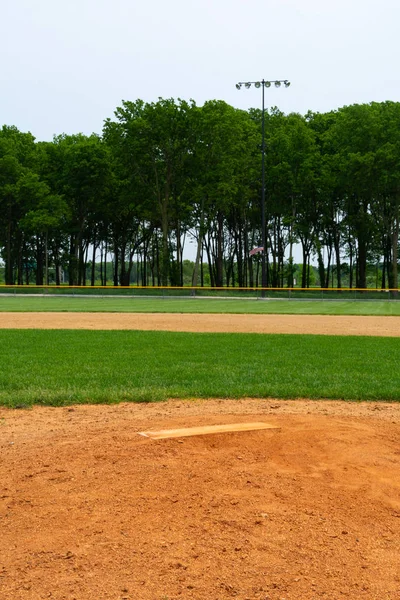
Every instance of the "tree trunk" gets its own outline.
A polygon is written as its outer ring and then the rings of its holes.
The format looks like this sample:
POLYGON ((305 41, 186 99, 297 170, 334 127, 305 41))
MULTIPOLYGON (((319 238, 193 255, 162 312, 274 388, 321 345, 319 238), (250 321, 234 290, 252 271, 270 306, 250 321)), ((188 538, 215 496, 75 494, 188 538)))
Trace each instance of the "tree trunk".
POLYGON ((68 281, 70 286, 76 285, 77 277, 77 251, 75 251, 76 245, 76 236, 71 234, 70 241, 70 250, 69 254, 68 273, 68 281))
POLYGON ((93 287, 95 284, 95 269, 96 249, 97 249, 96 242, 96 238, 94 238, 93 243, 92 261, 91 276, 91 286, 93 287))
POLYGON ((320 281, 320 287, 323 288, 325 284, 325 269, 322 252, 321 251, 321 246, 319 242, 317 245, 317 254, 318 270, 320 281))
POLYGON ((14 284, 13 264, 12 255, 12 227, 11 214, 9 214, 7 226, 6 240, 5 251, 6 249, 5 256, 5 283, 9 285, 14 284))
POLYGON ((119 251, 116 240, 115 242, 114 240, 114 259, 113 280, 113 284, 116 288, 117 287, 119 283, 118 270, 119 272, 119 251))
POLYGON ((107 258, 108 244, 106 239, 105 245, 104 262, 104 281, 103 285, 106 286, 107 286, 107 258))
POLYGON ((393 228, 392 241, 392 287, 397 290, 398 288, 398 252, 399 230, 399 213, 398 215, 399 210, 397 205, 397 212, 393 228))
POLYGON ((358 267, 358 275, 356 284, 358 288, 367 288, 366 279, 366 273, 367 251, 367 245, 365 239, 358 239, 358 259, 357 263, 358 267))
POLYGON ((341 288, 342 286, 341 273, 341 268, 340 247, 340 243, 338 235, 335 235, 334 243, 335 249, 336 264, 337 280, 337 288, 341 288))
POLYGON ((169 244, 168 235, 169 231, 168 220, 168 198, 165 198, 162 204, 161 218, 162 226, 162 247, 161 270, 161 280, 162 286, 168 286, 169 270, 169 244))
POLYGON ((383 257, 382 276, 381 285, 381 289, 385 289, 386 287, 386 255, 385 251, 383 257))
POLYGON ((43 285, 43 278, 44 274, 43 269, 43 249, 40 237, 36 236, 37 247, 36 248, 36 263, 37 261, 36 270, 36 285, 43 285))
POLYGON ((82 273, 82 285, 86 287, 86 275, 88 259, 89 247, 89 243, 87 242, 83 250, 82 273))
POLYGON ((214 273, 213 271, 210 252, 210 244, 205 242, 206 253, 207 255, 208 264, 210 279, 210 285, 211 287, 215 287, 214 273))
POLYGON ((21 239, 20 238, 17 245, 18 249, 17 267, 18 277, 18 283, 19 285, 23 285, 23 244, 21 239))
POLYGON ((203 245, 201 250, 200 267, 200 283, 201 287, 204 287, 204 274, 203 255, 203 245))
POLYGON ((128 266, 128 271, 127 273, 126 258, 126 243, 127 242, 123 241, 119 250, 121 260, 119 276, 119 284, 122 286, 129 286, 129 278, 130 274, 129 272, 129 268, 128 266))
POLYGON ((328 245, 326 246, 327 250, 327 255, 328 261, 327 265, 325 282, 324 286, 325 288, 329 288, 330 271, 331 265, 332 250, 332 246, 328 245))
POLYGON ((349 243, 349 284, 350 290, 353 286, 353 246, 349 237, 348 245, 349 243))
POLYGON ((195 263, 192 276, 192 286, 197 286, 198 280, 198 273, 200 261, 202 254, 203 241, 204 231, 204 199, 203 197, 201 203, 200 218, 198 240, 196 255, 195 263))
POLYGON ((216 287, 223 287, 223 216, 221 212, 218 212, 217 219, 218 226, 217 227, 217 245, 216 268, 216 287))
POLYGON ((142 283, 143 287, 148 285, 148 280, 147 282, 148 276, 147 262, 148 250, 147 243, 145 243, 143 249, 143 260, 144 264, 143 273, 143 279, 142 283))

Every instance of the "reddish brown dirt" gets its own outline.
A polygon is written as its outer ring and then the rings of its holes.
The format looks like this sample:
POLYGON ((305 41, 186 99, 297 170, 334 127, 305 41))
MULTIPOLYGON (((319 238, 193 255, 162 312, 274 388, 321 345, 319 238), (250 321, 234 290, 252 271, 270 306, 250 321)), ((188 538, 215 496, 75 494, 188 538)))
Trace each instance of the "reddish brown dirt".
POLYGON ((2 312, 0 316, 0 328, 82 329, 129 329, 180 331, 274 333, 298 333, 344 335, 363 335, 400 337, 400 317, 370 316, 293 315, 215 314, 119 313, 28 313, 2 312))
POLYGON ((0 411, 0 491, 1 539, 0 596, 4 600, 37 600, 47 598, 71 600, 254 599, 286 600, 339 599, 400 599, 400 406, 390 404, 256 400, 238 401, 191 401, 141 405, 79 406, 68 408, 36 408, 31 411, 0 411), (137 434, 144 430, 246 422, 265 421, 281 429, 230 433, 153 441, 137 434))
MULTIPOLYGON (((400 594, 400 406, 395 404, 259 400, 172 401, 158 404, 123 404, 116 406, 82 406, 12 411, 0 408, 0 600, 227 600, 293 600, 336 599, 399 600, 400 594), (250 422, 263 420, 280 429, 215 434, 178 439, 153 440, 137 435, 141 431, 250 422)), ((176 315, 160 315, 147 326, 147 315, 83 315, 74 314, 25 316, 13 313, 0 326, 14 327, 32 321, 34 327, 57 326, 69 327, 112 328, 141 328, 180 328, 186 317, 198 331, 200 323, 224 323, 220 315, 176 315)), ((332 333, 332 323, 343 323, 343 318, 292 317, 291 327, 325 321, 325 329, 313 333, 332 333)), ((353 333, 366 334, 367 320, 383 332, 376 318, 349 317, 353 333)), ((243 316, 233 326, 235 331, 249 330, 257 321, 262 332, 264 316, 243 316)), ((396 331, 398 318, 385 319, 388 330, 396 331)), ((270 317, 270 324, 288 323, 286 316, 270 317)))

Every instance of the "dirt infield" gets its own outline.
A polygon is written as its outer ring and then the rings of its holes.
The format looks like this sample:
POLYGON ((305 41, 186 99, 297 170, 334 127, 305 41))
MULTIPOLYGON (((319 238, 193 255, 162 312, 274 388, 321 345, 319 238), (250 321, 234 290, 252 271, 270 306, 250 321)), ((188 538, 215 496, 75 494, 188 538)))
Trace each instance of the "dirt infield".
POLYGON ((0 488, 1 540, 0 597, 4 600, 37 600, 47 598, 71 600, 214 600, 234 598, 242 600, 387 599, 400 599, 400 411, 398 405, 330 402, 280 401, 267 400, 191 401, 141 405, 79 406, 68 408, 36 408, 31 411, 0 411, 0 488), (281 429, 229 433, 154 441, 137 434, 142 430, 249 422, 255 420, 269 423, 281 429))
POLYGON ((211 314, 121 313, 54 313, 32 312, 28 313, 4 312, 0 314, 0 328, 78 329, 88 329, 121 330, 130 329, 198 332, 224 332, 321 334, 342 335, 362 335, 400 337, 400 317, 368 316, 297 315, 211 314))
MULTIPOLYGON (((301 600, 330 599, 399 600, 400 592, 400 404, 259 400, 170 401, 165 403, 0 410, 0 600, 209 600, 301 600), (255 422, 269 423, 274 429, 230 432, 155 440, 141 436, 139 432, 255 422)), ((398 335, 400 319, 371 317, 299 317, 247 315, 169 315, 1 313, 0 327, 126 328, 237 331, 278 331, 292 327, 292 332, 341 333, 363 334, 398 335)))

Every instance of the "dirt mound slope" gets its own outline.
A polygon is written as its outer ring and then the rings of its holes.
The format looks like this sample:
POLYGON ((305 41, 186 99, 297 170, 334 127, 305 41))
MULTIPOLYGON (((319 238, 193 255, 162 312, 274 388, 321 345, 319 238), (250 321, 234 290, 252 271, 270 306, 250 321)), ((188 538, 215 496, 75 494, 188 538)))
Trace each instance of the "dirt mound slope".
POLYGON ((37 600, 47 598, 71 600, 212 600, 227 599, 296 600, 333 599, 396 600, 400 598, 400 406, 393 404, 258 400, 173 401, 157 404, 39 408, 28 411, 0 410, 0 505, 1 527, 0 596, 3 600, 37 600), (137 434, 141 431, 263 421, 280 428, 160 440, 152 440, 137 434))

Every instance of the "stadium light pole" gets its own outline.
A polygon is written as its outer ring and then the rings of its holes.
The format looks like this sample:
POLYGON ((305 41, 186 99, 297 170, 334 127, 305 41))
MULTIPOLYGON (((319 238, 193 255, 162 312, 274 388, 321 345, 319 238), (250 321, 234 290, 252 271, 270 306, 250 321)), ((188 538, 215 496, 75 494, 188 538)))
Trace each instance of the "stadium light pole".
POLYGON ((240 82, 236 84, 236 88, 240 91, 243 85, 246 89, 250 89, 253 84, 258 90, 261 86, 262 92, 262 143, 261 147, 262 157, 262 174, 261 197, 261 215, 262 237, 262 288, 267 288, 266 267, 266 234, 265 230, 266 226, 265 209, 265 101, 265 88, 270 88, 273 84, 277 89, 283 85, 286 89, 290 86, 290 82, 287 80, 265 80, 263 79, 255 82, 240 82))

